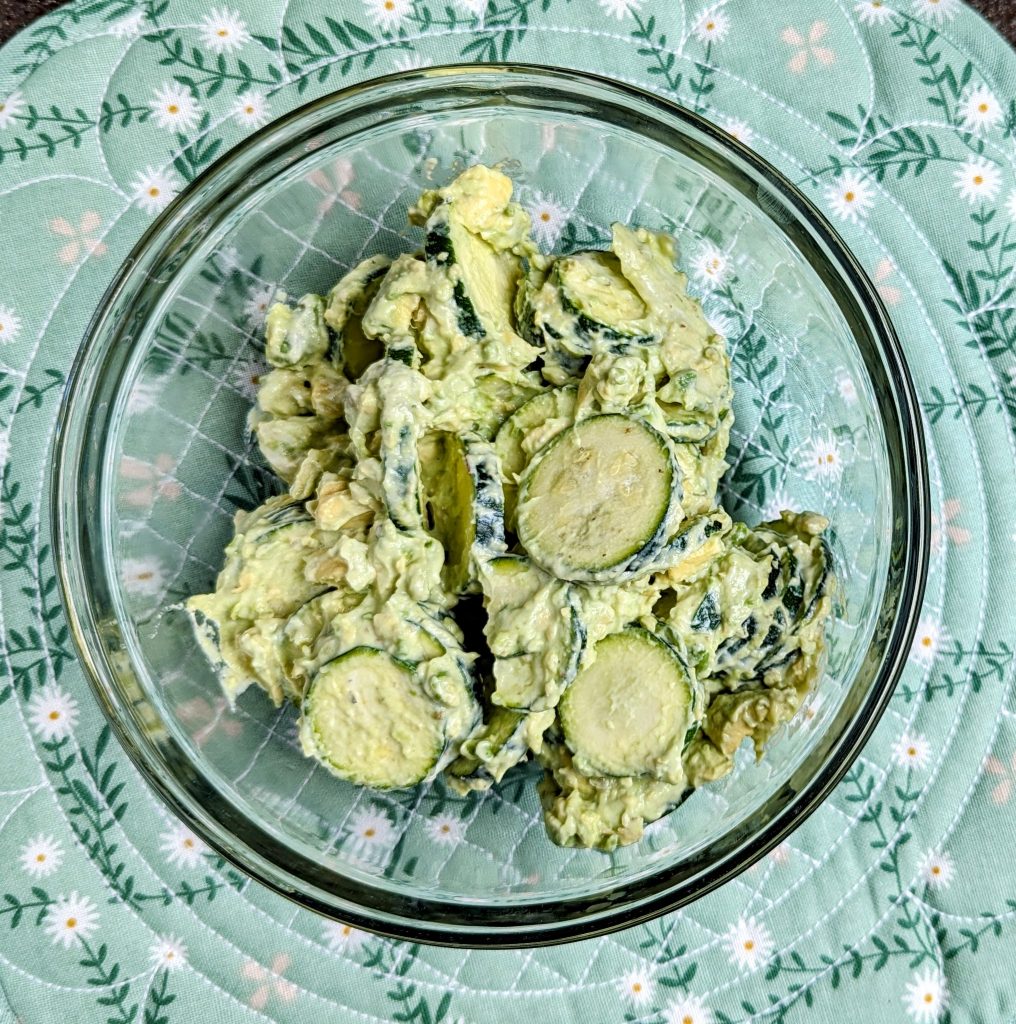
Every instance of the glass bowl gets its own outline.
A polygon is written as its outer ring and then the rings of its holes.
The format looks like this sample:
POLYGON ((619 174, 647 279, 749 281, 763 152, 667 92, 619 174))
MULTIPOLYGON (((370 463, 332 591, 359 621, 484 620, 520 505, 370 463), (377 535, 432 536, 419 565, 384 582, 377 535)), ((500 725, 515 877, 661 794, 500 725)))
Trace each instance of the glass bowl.
POLYGON ((471 66, 409 72, 360 85, 308 104, 250 138, 191 185, 141 239, 101 304, 71 374, 54 461, 55 540, 64 595, 75 637, 95 691, 120 739, 150 783, 199 836, 244 871, 308 908, 376 932, 436 943, 495 946, 540 944, 603 933, 683 905, 744 870, 802 822, 843 775, 882 713, 905 661, 923 588, 928 540, 927 476, 918 404, 895 335, 870 282, 820 214, 772 167, 698 116, 650 95, 587 75, 530 67, 471 66), (567 250, 601 244, 613 219, 672 232, 708 315, 730 340, 736 386, 736 419, 722 499, 731 513, 752 523, 792 506, 828 514, 842 585, 842 608, 831 630, 828 669, 803 713, 775 738, 759 764, 743 749, 730 778, 697 791, 635 845, 610 853, 558 848, 545 836, 535 789, 536 765, 514 771, 487 794, 458 798, 440 783, 401 793, 377 794, 340 782, 300 754, 293 707, 277 710, 252 686, 229 708, 179 606, 184 597, 211 587, 237 510, 260 503, 275 487, 244 424, 261 371, 260 322, 276 286, 294 294, 326 290, 351 263, 371 253, 411 251, 421 243, 405 216, 412 199, 475 161, 500 165, 510 173, 542 239, 567 250))

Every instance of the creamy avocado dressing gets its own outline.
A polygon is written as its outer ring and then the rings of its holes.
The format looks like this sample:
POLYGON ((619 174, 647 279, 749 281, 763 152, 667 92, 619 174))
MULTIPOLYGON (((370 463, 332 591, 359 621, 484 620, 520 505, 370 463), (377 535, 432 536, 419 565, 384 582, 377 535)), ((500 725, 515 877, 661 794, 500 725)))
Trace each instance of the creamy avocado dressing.
POLYGON ((418 253, 366 258, 325 295, 274 304, 266 324, 267 373, 250 420, 263 455, 289 491, 238 517, 214 591, 188 600, 198 635, 231 699, 253 682, 275 702, 299 705, 302 749, 341 778, 378 789, 409 787, 440 775, 459 793, 486 789, 527 758, 537 758, 546 772, 539 788, 549 835, 556 843, 607 849, 639 840, 647 824, 676 806, 692 788, 725 776, 745 739, 762 755, 766 741, 798 711, 820 674, 835 587, 823 516, 795 513, 752 529, 732 521, 716 502, 732 422, 730 368, 725 340, 710 327, 677 266, 670 236, 614 224, 610 249, 547 257, 533 244, 528 214, 511 200, 512 182, 497 170, 475 165, 442 189, 426 191, 408 215, 424 233, 418 253))

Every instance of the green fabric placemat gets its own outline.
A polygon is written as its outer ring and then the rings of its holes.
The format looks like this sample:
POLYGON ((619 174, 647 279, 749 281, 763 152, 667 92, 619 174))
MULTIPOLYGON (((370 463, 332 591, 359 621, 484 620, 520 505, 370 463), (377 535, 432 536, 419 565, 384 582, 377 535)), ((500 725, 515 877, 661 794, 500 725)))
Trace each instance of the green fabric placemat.
MULTIPOLYGON (((202 0, 76 0, 11 40, 0 54, 0 449, 2 459, 0 752, 0 985, 19 1020, 163 1024, 246 1021, 578 1022, 901 1021, 1003 1022, 1016 1019, 1016 823, 1016 715, 1012 695, 1016 572, 1016 316, 1016 59, 1000 38, 957 0, 732 0, 708 5, 688 0, 233 0, 211 12, 202 0), (74 657, 56 590, 45 490, 47 460, 66 370, 97 300, 124 256, 170 195, 256 126, 316 95, 397 68, 470 60, 515 60, 591 69, 660 93, 703 112, 780 167, 830 214, 882 292, 906 347, 927 419, 933 478, 933 563, 924 615, 905 677, 871 744, 821 810, 764 861, 716 893, 650 925, 570 946, 507 952, 458 952, 384 941, 310 915, 238 875, 166 814, 110 737, 74 657)), ((139 503, 172 493, 173 464, 137 465, 139 503)), ((567 231, 569 211, 549 194, 542 198, 554 230, 567 231)), ((209 696, 206 729, 220 727, 209 696)))

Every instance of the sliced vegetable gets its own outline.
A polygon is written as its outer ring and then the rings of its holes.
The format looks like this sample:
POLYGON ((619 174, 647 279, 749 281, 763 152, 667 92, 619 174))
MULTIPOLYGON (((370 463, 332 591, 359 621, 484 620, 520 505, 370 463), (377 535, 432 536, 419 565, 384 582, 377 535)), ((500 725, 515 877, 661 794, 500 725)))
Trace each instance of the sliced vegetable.
POLYGON ((576 387, 570 386, 542 392, 529 400, 504 421, 495 438, 495 452, 500 462, 500 473, 504 491, 506 524, 513 526, 518 489, 518 480, 532 456, 572 422, 576 399, 576 387))
POLYGON ((447 744, 440 709, 426 692, 412 665, 398 660, 383 651, 361 645, 325 664, 312 680, 303 701, 299 738, 306 754, 319 760, 334 774, 349 781, 379 789, 405 788, 424 781, 437 767, 447 744))
POLYGON ((696 684, 680 656, 668 643, 642 628, 632 628, 602 639, 593 650, 594 660, 581 670, 563 696, 558 709, 561 730, 574 758, 575 767, 589 775, 624 776, 648 775, 673 783, 683 779, 682 753, 689 728, 695 723, 699 705, 696 684))
POLYGON ((520 712, 495 706, 484 722, 461 744, 459 757, 448 766, 449 781, 457 791, 484 790, 500 780, 509 769, 524 760, 532 749, 539 750, 542 746, 542 734, 552 725, 555 716, 553 709, 540 712, 520 712))
POLYGON ((654 429, 641 421, 618 414, 589 417, 560 434, 528 468, 520 484, 517 524, 518 539, 534 560, 561 579, 597 582, 618 580, 650 563, 681 518, 681 485, 668 441, 654 429))
POLYGON ((493 673, 495 686, 491 698, 494 704, 509 708, 537 711, 555 707, 577 672, 585 642, 585 631, 576 599, 569 586, 548 576, 525 558, 518 556, 500 556, 481 565, 480 575, 488 616, 485 632, 489 648, 495 659, 493 673))
POLYGON ((386 255, 378 254, 365 259, 338 281, 328 293, 324 321, 333 333, 333 343, 327 356, 337 369, 342 369, 351 380, 357 380, 368 366, 383 355, 383 346, 379 340, 365 336, 361 322, 366 309, 377 293, 381 281, 391 264, 391 258, 386 255))

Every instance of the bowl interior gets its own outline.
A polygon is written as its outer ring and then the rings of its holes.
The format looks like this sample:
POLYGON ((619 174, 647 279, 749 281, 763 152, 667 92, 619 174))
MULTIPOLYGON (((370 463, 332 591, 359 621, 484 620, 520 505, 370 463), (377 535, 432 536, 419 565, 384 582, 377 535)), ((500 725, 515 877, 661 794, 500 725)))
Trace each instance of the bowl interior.
POLYGON ((801 252, 784 229, 798 217, 757 174, 700 131, 663 137, 592 102, 576 103, 549 90, 528 100, 495 92, 445 105, 407 100, 359 126, 339 122, 274 138, 272 172, 241 196, 219 195, 196 233, 147 285, 153 297, 135 324, 98 450, 104 565, 114 624, 166 769, 196 801, 233 808, 223 830, 241 850, 268 840, 293 888, 436 901, 451 921, 495 905, 514 922, 538 909, 593 897, 622 902, 628 887, 651 876, 691 882, 719 858, 747 857, 752 838, 826 763, 834 734, 843 733, 870 695, 883 651, 873 637, 887 601, 894 514, 889 450, 876 387, 839 294, 844 286, 814 252, 801 252), (293 708, 276 709, 252 686, 230 709, 177 606, 186 596, 212 587, 236 510, 253 506, 280 487, 262 462, 244 424, 262 371, 261 320, 274 292, 325 291, 352 263, 374 252, 398 253, 419 248, 422 237, 406 223, 406 209, 422 189, 445 182, 477 160, 509 172, 545 246, 566 250, 603 245, 612 220, 675 233, 681 261, 712 322, 726 335, 733 358, 736 419, 721 498, 731 514, 752 524, 785 508, 817 509, 830 517, 841 586, 841 610, 831 629, 828 668, 804 712, 775 738, 761 763, 743 749, 734 775, 701 790, 647 832, 641 844, 609 854, 555 848, 545 835, 535 788, 538 769, 515 770, 489 793, 460 799, 440 784, 400 793, 372 793, 337 780, 300 754, 293 708))

